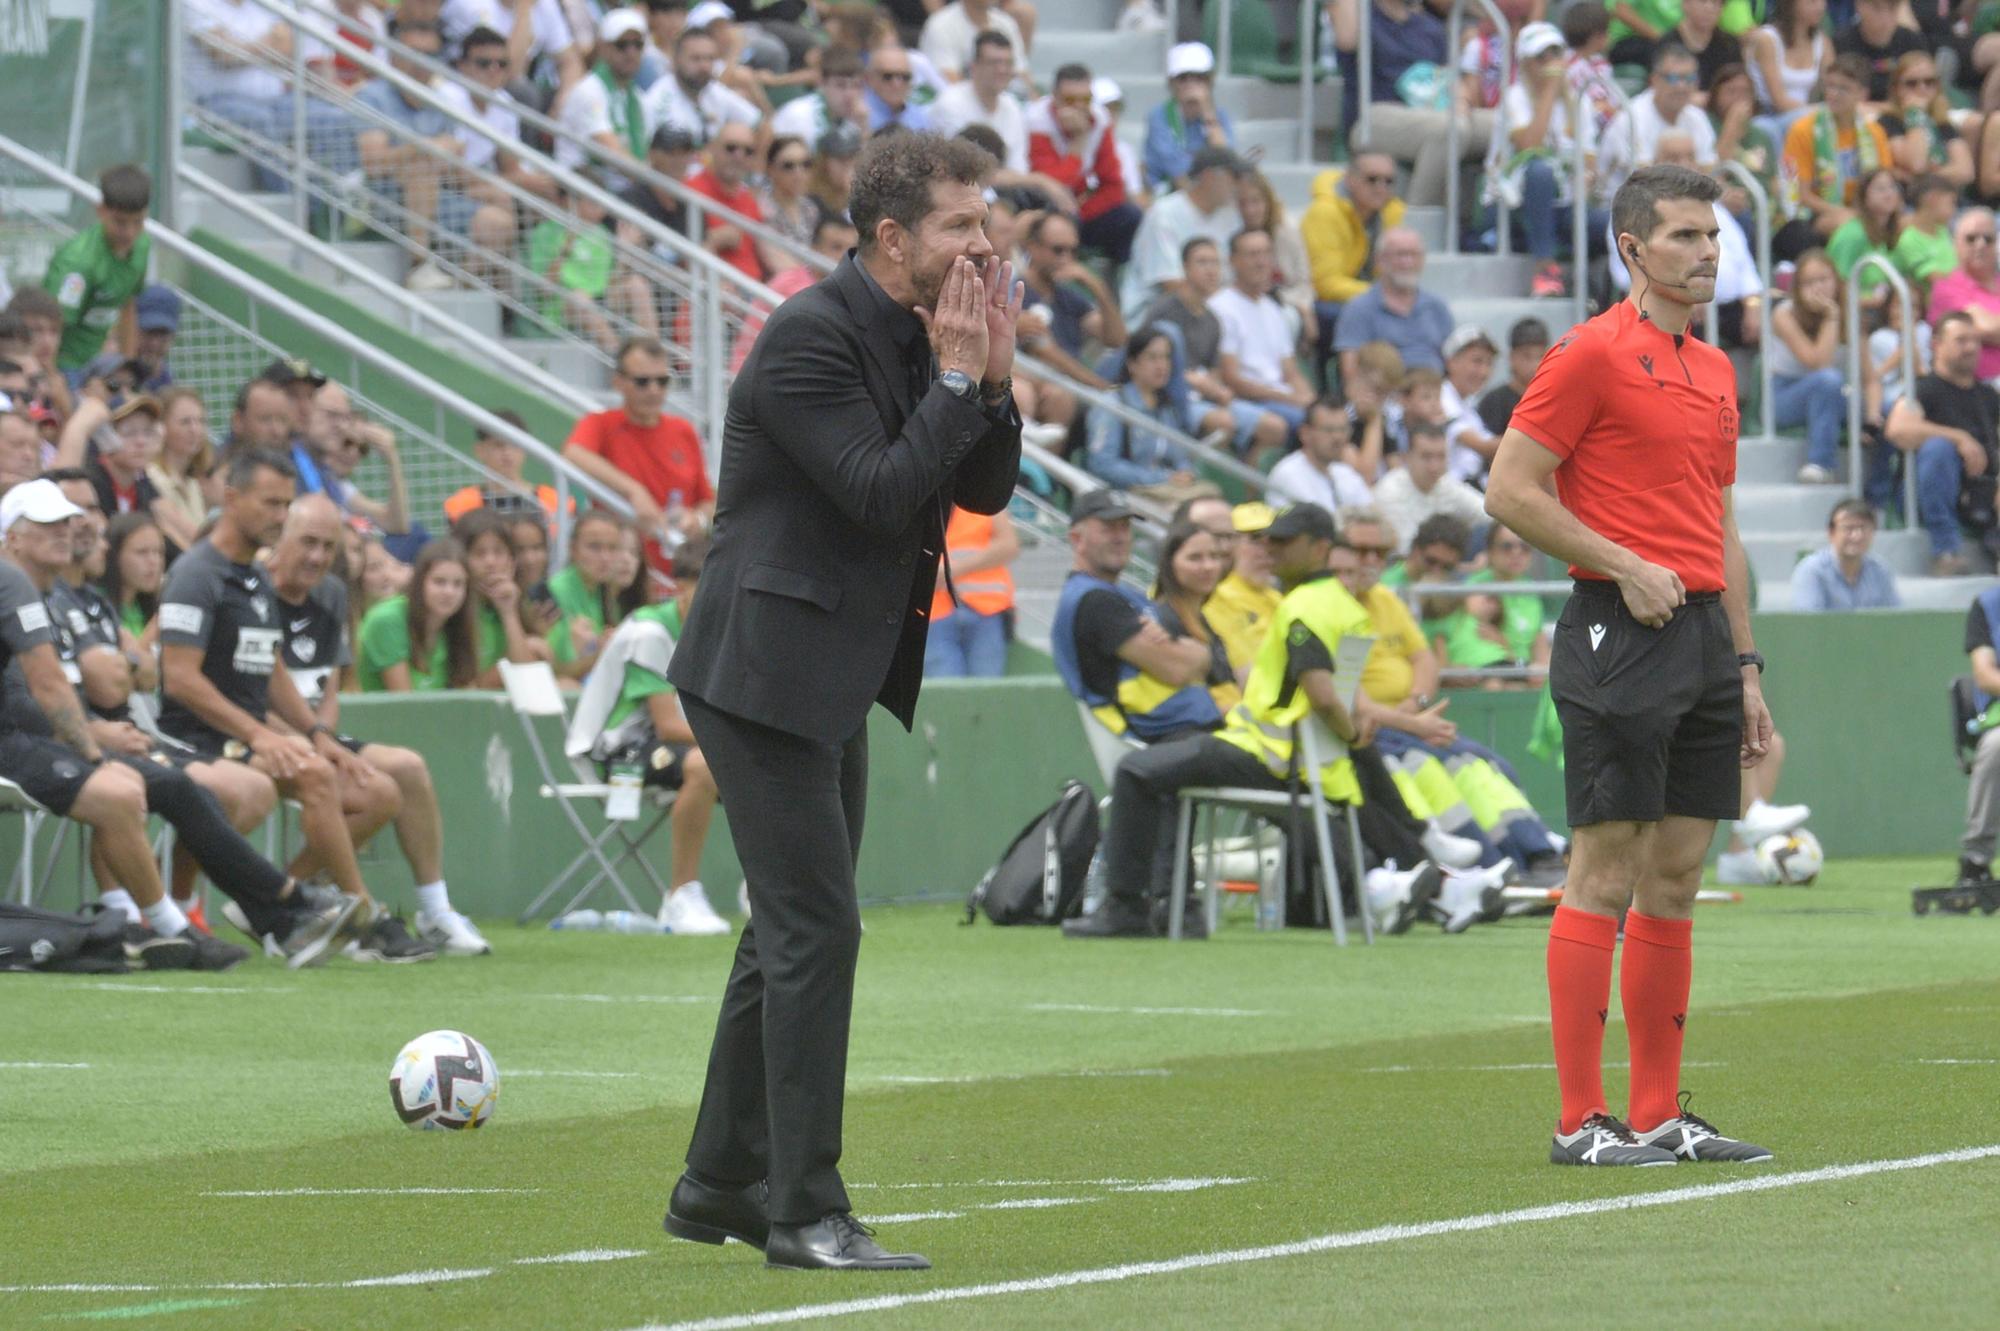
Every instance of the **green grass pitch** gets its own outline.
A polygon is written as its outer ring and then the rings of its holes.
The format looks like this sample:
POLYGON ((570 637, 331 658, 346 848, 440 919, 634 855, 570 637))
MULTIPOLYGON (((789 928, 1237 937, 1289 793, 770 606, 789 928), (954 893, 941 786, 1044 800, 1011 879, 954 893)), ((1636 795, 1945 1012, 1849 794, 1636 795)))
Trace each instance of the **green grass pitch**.
MULTIPOLYGON (((1209 943, 1067 943, 1048 930, 963 928, 943 906, 869 911, 852 1048, 844 1170, 862 1216, 937 1263, 928 1274, 856 1276, 765 1271, 753 1250, 677 1243, 658 1222, 690 1125, 730 941, 491 930, 496 957, 390 970, 341 963, 296 975, 259 960, 223 976, 0 977, 0 1328, 124 1324, 166 1328, 578 1328, 791 1323, 877 1327, 1994 1326, 2000 1289, 2000 918, 1912 917, 1906 889, 1946 873, 1945 862, 1838 862, 1815 888, 1753 890, 1743 905, 1700 907, 1685 1081, 1696 1111, 1777 1151, 1774 1166, 1564 1171, 1544 1163, 1556 1097, 1544 1021, 1543 920, 1517 920, 1447 939, 1431 929, 1342 952, 1317 933, 1258 934, 1240 910, 1209 943), (390 1111, 385 1076, 402 1042, 433 1027, 464 1028, 488 1044, 503 1072, 498 1116, 478 1134, 412 1133, 390 1111)), ((1624 1048, 1615 1006, 1606 1051, 1614 1112, 1622 1108, 1624 1048)))

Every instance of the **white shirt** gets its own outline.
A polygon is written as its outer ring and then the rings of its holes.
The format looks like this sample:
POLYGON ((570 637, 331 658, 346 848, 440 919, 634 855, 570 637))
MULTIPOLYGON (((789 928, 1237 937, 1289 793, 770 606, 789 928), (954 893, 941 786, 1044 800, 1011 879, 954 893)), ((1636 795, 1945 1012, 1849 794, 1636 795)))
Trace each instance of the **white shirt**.
POLYGON ((1302 448, 1287 455, 1273 467, 1267 478, 1267 494, 1281 496, 1295 502, 1312 503, 1333 514, 1344 508, 1370 505, 1374 500, 1370 488, 1354 468, 1343 462, 1336 462, 1325 468, 1316 467, 1302 448))
MULTIPOLYGON (((510 0, 444 0, 440 13, 440 26, 445 38, 447 50, 455 53, 467 34, 477 27, 487 27, 505 37, 510 37, 514 26, 514 7, 510 0)), ((556 56, 575 44, 574 34, 563 15, 559 0, 536 0, 529 16, 531 31, 529 63, 542 56, 556 56)), ((514 73, 526 75, 528 71, 521 70, 514 73)))
MULTIPOLYGON (((518 142, 520 121, 513 100, 504 89, 487 98, 483 109, 477 106, 471 93, 455 82, 444 81, 434 86, 435 93, 446 105, 466 116, 483 121, 489 128, 509 142, 518 142)), ((452 136, 462 145, 464 158, 468 166, 485 170, 494 169, 498 150, 492 141, 463 126, 454 125, 452 136)))
POLYGON ((756 106, 718 81, 711 80, 694 100, 689 99, 674 76, 670 74, 658 81, 645 95, 642 103, 648 139, 662 125, 671 125, 692 135, 699 144, 705 144, 728 122, 755 127, 762 118, 756 106))
MULTIPOLYGON (((612 120, 611 91, 593 70, 572 86, 555 117, 565 130, 583 139, 592 139, 601 134, 611 134, 623 148, 630 148, 612 120)), ((582 150, 564 139, 556 139, 554 156, 557 163, 572 170, 584 165, 589 158, 582 150)), ((640 95, 640 115, 645 118, 645 93, 640 95)), ((670 75, 661 82, 672 81, 670 75)))
POLYGON ((1662 119, 1650 89, 1631 101, 1607 126, 1599 150, 1599 186, 1601 199, 1608 201, 1635 167, 1656 161, 1658 141, 1663 134, 1673 132, 1686 133, 1693 141, 1697 164, 1712 167, 1717 159, 1715 133, 1705 113, 1690 101, 1672 123, 1662 119))
POLYGON ((1458 518, 1477 528, 1486 524, 1487 520, 1481 495, 1463 481, 1448 473, 1439 479, 1428 493, 1417 490, 1407 467, 1391 469, 1375 486, 1375 503, 1396 533, 1399 550, 1407 550, 1411 540, 1423 521, 1437 514, 1444 514, 1458 518))
POLYGON ((1279 391, 1290 389, 1281 367, 1295 353, 1295 338, 1283 308, 1268 294, 1254 301, 1233 286, 1223 288, 1210 297, 1208 307, 1221 325, 1220 353, 1236 356, 1239 370, 1250 381, 1279 391))
POLYGON ((1468 482, 1476 480, 1486 472, 1487 459, 1461 440, 1465 437, 1486 438, 1489 433, 1470 400, 1463 398, 1448 378, 1441 387, 1441 400, 1446 416, 1445 432, 1449 448, 1449 466, 1450 474, 1468 482))
MULTIPOLYGON (((1527 87, 1517 79, 1503 94, 1500 106, 1500 126, 1496 135, 1495 156, 1502 163, 1509 161, 1516 151, 1511 136, 1512 131, 1530 126, 1534 117, 1534 104, 1527 87)), ((1571 129, 1565 96, 1559 91, 1551 107, 1542 147, 1561 155, 1566 162, 1570 161, 1575 144, 1571 129)), ((1585 116, 1582 124, 1584 147, 1587 152, 1596 151, 1594 117, 1585 116)))
POLYGON ((1008 39, 1013 49, 1016 68, 1026 70, 1028 63, 1027 51, 1018 23, 996 3, 990 4, 984 22, 974 23, 961 0, 955 0, 934 13, 924 22, 918 47, 942 74, 960 76, 973 60, 975 39, 982 30, 997 31, 1008 39))
MULTIPOLYGON (((223 65, 215 59, 200 38, 204 33, 246 44, 255 43, 278 24, 271 13, 246 0, 185 0, 184 25, 188 40, 188 66, 184 85, 202 97, 220 94, 268 100, 286 97, 286 81, 277 73, 259 63, 223 65)), ((309 61, 327 53, 322 45, 307 38, 306 54, 309 61)))
POLYGON ((792 98, 773 113, 771 124, 773 136, 794 136, 800 138, 810 150, 816 152, 818 141, 835 123, 823 96, 818 93, 792 98))
POLYGON ((1024 109, 1018 98, 1004 89, 1000 92, 995 107, 990 111, 980 103, 977 93, 969 81, 949 86, 928 108, 932 131, 943 137, 951 137, 967 126, 976 124, 991 127, 1007 149, 1002 164, 1009 171, 1024 173, 1029 169, 1027 156, 1028 138, 1024 109))
POLYGON ((1123 310, 1140 310, 1159 296, 1162 284, 1182 278, 1182 250, 1188 242, 1198 237, 1207 237, 1226 253, 1230 238, 1243 228, 1240 213, 1232 201, 1212 213, 1202 214, 1185 190, 1159 197, 1146 211, 1132 243, 1131 257, 1122 275, 1120 302, 1123 310))

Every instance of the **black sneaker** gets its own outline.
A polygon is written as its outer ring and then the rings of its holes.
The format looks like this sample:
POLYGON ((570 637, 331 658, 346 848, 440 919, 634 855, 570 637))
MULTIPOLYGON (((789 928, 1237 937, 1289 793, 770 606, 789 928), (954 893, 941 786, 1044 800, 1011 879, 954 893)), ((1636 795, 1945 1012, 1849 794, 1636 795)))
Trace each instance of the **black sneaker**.
POLYGON ((1688 1111, 1689 1093, 1684 1091, 1678 1097, 1679 1113, 1651 1130, 1635 1135, 1641 1144, 1664 1148, 1680 1159, 1703 1162, 1766 1163, 1775 1158, 1768 1149, 1724 1136, 1715 1130, 1712 1125, 1688 1111))
POLYGON ((127 924, 123 937, 123 947, 128 961, 139 968, 151 971, 189 969, 194 967, 198 951, 197 946, 183 935, 163 936, 142 925, 127 924))
POLYGON ((188 969, 200 971, 223 972, 231 969, 250 956, 249 949, 220 940, 206 930, 191 922, 179 937, 189 940, 196 952, 188 969))
POLYGON ((1641 1143, 1626 1124, 1606 1114, 1598 1113, 1586 1118, 1575 1133, 1554 1135, 1550 1156, 1551 1163, 1588 1166, 1670 1166, 1677 1163, 1677 1157, 1667 1148, 1641 1143))
POLYGON ((429 961, 437 956, 437 948, 414 937, 401 917, 385 912, 359 933, 344 951, 344 955, 361 962, 381 962, 395 964, 429 961))
POLYGON ((1106 897, 1093 913, 1064 921, 1061 927, 1064 937, 1083 938, 1150 938, 1159 937, 1153 926, 1151 908, 1146 905, 1129 905, 1116 898, 1106 897))
POLYGON ((1980 887, 1994 882, 1990 864, 1968 857, 1962 856, 1959 861, 1958 873, 1955 887, 1980 887))
POLYGON ((292 909, 283 936, 266 935, 267 944, 285 958, 287 967, 294 970, 319 965, 324 962, 336 940, 343 934, 361 903, 359 898, 343 896, 341 902, 321 908, 315 908, 300 904, 292 909))

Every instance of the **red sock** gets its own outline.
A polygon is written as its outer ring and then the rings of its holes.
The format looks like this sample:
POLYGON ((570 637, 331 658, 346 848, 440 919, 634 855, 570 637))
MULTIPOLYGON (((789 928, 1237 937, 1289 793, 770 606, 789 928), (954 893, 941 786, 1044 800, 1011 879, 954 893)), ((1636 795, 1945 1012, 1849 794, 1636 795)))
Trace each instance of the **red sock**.
POLYGON ((1621 971, 1621 994, 1630 1050, 1629 1122, 1635 1131, 1648 1131, 1676 1116, 1685 1019, 1691 982, 1691 919, 1662 919, 1631 910, 1626 916, 1624 954, 1621 971))
POLYGON ((1559 1132, 1574 1133, 1588 1115, 1605 1111, 1601 1058, 1618 926, 1616 918, 1558 905, 1550 930, 1547 958, 1552 1030, 1562 1109, 1559 1132))

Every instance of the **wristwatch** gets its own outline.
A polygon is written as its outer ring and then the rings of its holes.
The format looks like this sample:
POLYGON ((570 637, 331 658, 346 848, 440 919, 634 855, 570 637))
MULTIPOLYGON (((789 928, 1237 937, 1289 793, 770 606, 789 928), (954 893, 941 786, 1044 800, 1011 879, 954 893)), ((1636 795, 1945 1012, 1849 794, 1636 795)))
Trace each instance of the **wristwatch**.
POLYGON ((1760 675, 1765 671, 1766 661, 1760 652, 1753 651, 1740 653, 1736 656, 1739 667, 1755 666, 1760 675))
POLYGON ((978 383, 964 372, 957 370, 946 370, 938 376, 936 383, 962 401, 970 403, 978 398, 978 383))
POLYGON ((1013 380, 1011 374, 997 382, 989 384, 982 380, 980 387, 981 401, 987 406, 996 407, 1003 405, 1011 398, 1013 380))

